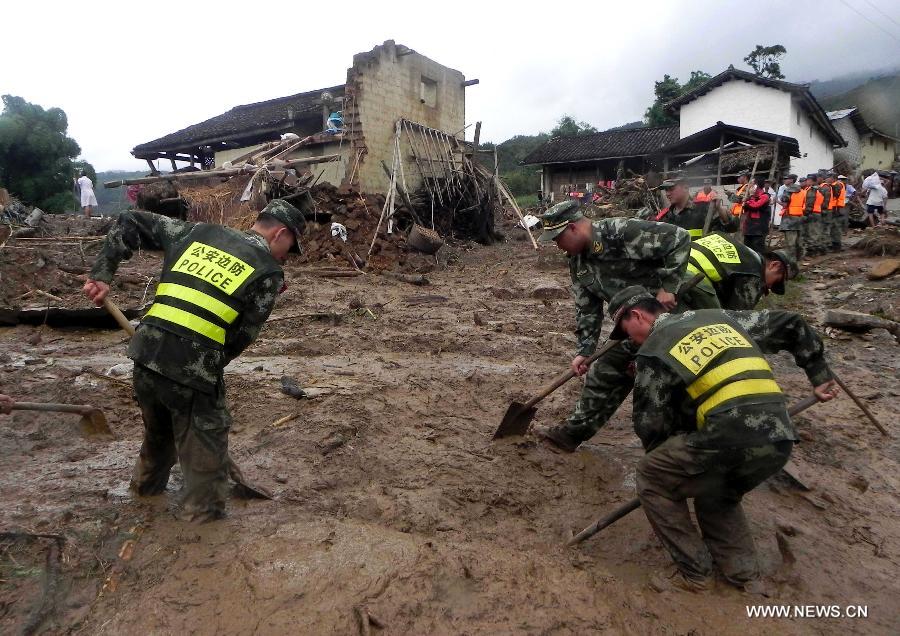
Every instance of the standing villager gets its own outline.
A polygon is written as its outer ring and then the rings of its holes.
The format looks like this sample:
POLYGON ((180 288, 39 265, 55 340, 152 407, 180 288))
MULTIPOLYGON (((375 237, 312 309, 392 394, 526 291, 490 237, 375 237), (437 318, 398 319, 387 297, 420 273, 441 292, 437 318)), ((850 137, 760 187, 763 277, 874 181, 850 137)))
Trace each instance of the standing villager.
POLYGON ((743 243, 761 255, 766 249, 766 239, 771 218, 771 199, 765 188, 763 179, 757 179, 754 190, 744 204, 744 210, 742 218, 742 232, 744 239, 743 243))
POLYGON ((721 207, 717 193, 712 189, 707 201, 697 202, 696 198, 692 200, 687 185, 681 179, 670 179, 663 182, 658 188, 665 192, 670 205, 664 208, 655 216, 653 220, 672 224, 687 230, 692 239, 701 237, 709 210, 709 206, 713 206, 713 216, 709 231, 732 231, 736 224, 721 207))
POLYGON ((671 310, 676 308, 690 249, 690 237, 687 230, 665 223, 624 218, 592 220, 585 218, 576 202, 564 202, 554 206, 541 217, 543 229, 539 242, 555 241, 559 248, 567 253, 575 301, 577 352, 571 363, 572 372, 585 377, 584 388, 571 416, 560 427, 534 426, 532 430, 562 450, 573 452, 581 442, 593 436, 608 420, 631 391, 633 380, 627 371, 635 353, 620 343, 588 366, 586 362, 596 349, 604 314, 604 305, 620 290, 639 281, 643 286, 657 290, 657 299, 671 310))
POLYGON ((93 184, 90 178, 82 170, 79 177, 76 182, 80 195, 80 203, 83 213, 86 218, 90 218, 94 209, 98 204, 93 188, 93 184))
POLYGON ((277 200, 266 205, 249 231, 244 232, 214 224, 190 223, 147 212, 123 212, 108 235, 83 290, 97 305, 102 304, 120 262, 128 260, 137 249, 163 250, 165 259, 154 302, 132 337, 127 355, 134 361, 134 389, 143 415, 144 437, 130 487, 140 495, 159 495, 165 490, 172 466, 179 460, 184 478, 182 517, 202 522, 224 517, 229 464, 228 439, 231 417, 225 401, 224 367, 256 339, 285 283, 281 266, 289 252, 300 252, 300 239, 305 223, 303 213, 291 204, 277 200))
POLYGON ((888 192, 879 174, 874 171, 863 180, 862 191, 866 198, 866 203, 867 217, 870 227, 874 227, 881 224, 881 217, 884 213, 884 206, 888 196, 888 192))
POLYGON ((789 174, 784 177, 781 185, 780 185, 774 198, 775 202, 775 206, 773 210, 773 226, 782 230, 781 225, 786 206, 783 202, 787 189, 796 184, 797 175, 789 174))
POLYGON ((742 497, 784 466, 798 437, 786 409, 784 396, 763 354, 789 351, 809 379, 820 402, 834 398, 839 391, 825 360, 822 340, 800 315, 784 311, 752 311, 700 310, 677 315, 668 314, 652 294, 637 286, 620 291, 610 304, 614 325, 613 338, 627 338, 639 348, 636 356, 633 407, 634 429, 647 453, 636 466, 636 489, 646 517, 678 568, 673 577, 654 576, 650 583, 658 592, 673 587, 696 592, 710 587, 714 563, 728 582, 749 592, 763 593, 760 569, 752 534, 741 505, 742 497), (692 521, 687 499, 693 499, 700 535, 692 521))

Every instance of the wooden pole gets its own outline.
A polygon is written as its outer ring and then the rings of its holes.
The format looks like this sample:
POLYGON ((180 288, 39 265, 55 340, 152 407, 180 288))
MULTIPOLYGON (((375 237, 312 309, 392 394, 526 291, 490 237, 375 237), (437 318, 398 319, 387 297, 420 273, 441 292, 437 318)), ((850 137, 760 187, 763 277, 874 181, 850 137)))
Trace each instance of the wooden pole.
MULTIPOLYGON (((769 181, 774 185, 774 180, 778 162, 779 156, 780 137, 776 137, 776 141, 773 145, 773 157, 769 173, 769 181)), ((774 214, 774 206, 773 208, 773 216, 774 214)))
POLYGON ((718 161, 717 170, 716 185, 721 187, 722 169, 722 156, 724 144, 724 132, 720 132, 720 141, 718 149, 718 161))
POLYGON ((418 151, 414 143, 413 136, 411 132, 411 128, 407 120, 402 120, 403 129, 406 133, 407 140, 413 155, 414 159, 423 181, 423 184, 428 193, 432 203, 432 210, 435 202, 435 196, 429 185, 421 162, 419 156, 418 151))

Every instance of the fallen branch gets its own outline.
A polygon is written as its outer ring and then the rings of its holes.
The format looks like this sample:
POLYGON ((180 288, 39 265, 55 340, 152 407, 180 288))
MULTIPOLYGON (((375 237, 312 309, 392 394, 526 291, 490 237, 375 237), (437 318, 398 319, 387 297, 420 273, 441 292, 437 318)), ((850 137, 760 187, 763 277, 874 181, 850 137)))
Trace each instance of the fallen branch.
POLYGON ((430 285, 430 281, 423 275, 413 275, 400 273, 386 272, 382 272, 383 275, 400 281, 419 286, 423 286, 430 285))

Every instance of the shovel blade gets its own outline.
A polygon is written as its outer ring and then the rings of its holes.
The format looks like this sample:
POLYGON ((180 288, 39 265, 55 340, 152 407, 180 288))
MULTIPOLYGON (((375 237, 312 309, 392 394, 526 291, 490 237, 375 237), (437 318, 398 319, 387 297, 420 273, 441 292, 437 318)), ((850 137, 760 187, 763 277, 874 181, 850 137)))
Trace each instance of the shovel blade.
POLYGON ((113 438, 114 435, 108 424, 106 417, 102 410, 98 409, 93 409, 82 414, 80 421, 80 429, 83 436, 89 438, 95 438, 100 437, 113 438))
POLYGON ((526 433, 532 420, 536 412, 536 407, 525 408, 522 403, 513 401, 509 406, 498 428, 494 434, 492 439, 497 439, 512 436, 521 436, 526 433))

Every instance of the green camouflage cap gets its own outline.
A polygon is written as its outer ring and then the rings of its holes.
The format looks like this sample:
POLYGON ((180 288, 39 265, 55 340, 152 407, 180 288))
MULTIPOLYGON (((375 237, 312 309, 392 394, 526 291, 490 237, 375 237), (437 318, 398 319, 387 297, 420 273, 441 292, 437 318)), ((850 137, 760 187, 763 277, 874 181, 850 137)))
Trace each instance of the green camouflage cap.
POLYGON ((627 338, 627 336, 620 326, 620 321, 626 311, 642 300, 655 299, 655 296, 644 287, 637 285, 633 285, 625 288, 613 296, 609 304, 609 313, 614 324, 614 328, 610 336, 611 339, 621 340, 627 338))
POLYGON ((683 180, 679 179, 665 179, 660 185, 652 189, 659 189, 666 190, 675 187, 675 186, 683 183, 683 180))
POLYGON ((765 254, 765 258, 768 260, 776 259, 781 262, 785 269, 786 274, 784 279, 771 287, 771 291, 776 294, 783 295, 785 292, 785 281, 793 279, 799 274, 799 267, 794 257, 785 250, 780 249, 770 251, 765 254))
MULTIPOLYGON (((303 212, 292 204, 284 200, 276 199, 267 204, 260 213, 269 215, 276 219, 292 231, 295 237, 295 242, 289 251, 297 253, 302 253, 302 249, 300 246, 300 241, 306 224, 303 212)), ((305 208, 314 204, 311 197, 307 192, 301 199, 300 205, 305 208)))
POLYGON ((565 201, 553 206, 540 217, 543 231, 538 240, 541 242, 549 242, 553 241, 565 230, 569 223, 579 220, 584 216, 580 209, 580 204, 576 201, 565 201))

